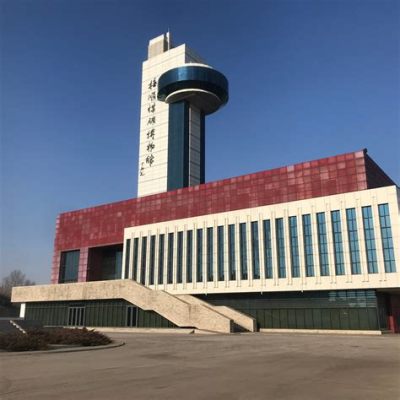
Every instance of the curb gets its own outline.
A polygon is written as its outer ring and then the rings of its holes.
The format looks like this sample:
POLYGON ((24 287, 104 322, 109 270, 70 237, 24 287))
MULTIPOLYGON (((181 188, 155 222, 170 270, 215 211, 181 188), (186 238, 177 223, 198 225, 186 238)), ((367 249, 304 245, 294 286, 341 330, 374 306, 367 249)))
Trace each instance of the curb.
POLYGON ((89 330, 93 329, 99 332, 106 334, 111 334, 115 333, 117 334, 121 333, 130 334, 192 334, 196 328, 136 328, 114 327, 87 327, 88 331, 89 330))
POLYGON ((378 330, 332 330, 310 329, 269 329, 261 328, 259 333, 269 333, 276 334, 280 333, 289 334, 311 334, 334 335, 347 335, 347 336, 351 335, 372 336, 377 336, 382 335, 382 332, 378 330))
POLYGON ((5 351, 0 353, 0 357, 6 355, 6 356, 23 355, 37 355, 50 354, 65 353, 78 352, 91 351, 108 349, 120 347, 126 344, 123 342, 115 342, 117 343, 112 343, 108 345, 98 346, 84 346, 67 348, 50 350, 30 351, 19 351, 21 352, 5 351))

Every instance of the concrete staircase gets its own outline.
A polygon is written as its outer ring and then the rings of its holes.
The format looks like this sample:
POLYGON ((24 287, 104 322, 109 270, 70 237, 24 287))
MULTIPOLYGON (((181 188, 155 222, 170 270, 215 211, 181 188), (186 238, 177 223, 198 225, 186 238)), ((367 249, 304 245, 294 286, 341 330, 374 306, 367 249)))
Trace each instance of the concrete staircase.
MULTIPOLYGON (((13 288, 11 302, 16 303, 43 302, 54 301, 82 301, 93 300, 124 299, 129 302, 144 310, 153 310, 179 327, 189 327, 223 333, 233 333, 235 321, 244 321, 244 315, 227 307, 214 307, 203 301, 192 296, 176 296, 161 290, 152 290, 132 280, 109 280, 91 282, 17 287, 13 288), (242 315, 241 319, 238 314, 242 315)), ((250 322, 246 321, 246 326, 250 326, 250 322)))
POLYGON ((31 329, 40 328, 42 327, 42 325, 36 321, 32 321, 26 320, 19 318, 1 318, 0 316, 0 333, 4 333, 19 332, 26 334, 26 331, 31 329))
POLYGON ((10 333, 14 333, 21 330, 19 328, 14 322, 13 324, 13 320, 5 318, 1 318, 0 321, 0 332, 1 334, 10 333))
POLYGON ((178 295, 175 296, 190 304, 195 305, 201 305, 217 312, 232 320, 234 324, 234 331, 242 331, 255 332, 257 328, 256 327, 256 320, 249 316, 236 310, 226 306, 215 306, 200 299, 194 296, 190 295, 178 295))
POLYGON ((12 326, 20 332, 24 334, 28 333, 19 325, 19 324, 12 320, 9 321, 12 326))

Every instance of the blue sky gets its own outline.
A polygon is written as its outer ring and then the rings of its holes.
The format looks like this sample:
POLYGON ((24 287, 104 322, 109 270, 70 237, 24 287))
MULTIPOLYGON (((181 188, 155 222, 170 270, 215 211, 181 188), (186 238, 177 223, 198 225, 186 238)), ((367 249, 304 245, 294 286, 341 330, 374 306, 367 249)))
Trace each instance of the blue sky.
POLYGON ((49 282, 56 215, 60 212, 136 197, 141 63, 146 57, 148 40, 170 29, 175 44, 186 43, 227 76, 230 83, 230 100, 226 107, 208 118, 206 124, 206 180, 210 181, 337 154, 367 148, 370 154, 396 182, 400 182, 399 151, 400 62, 399 5, 398 1, 254 1, 250 0, 148 1, 2 0, 0 5, 1 69, 0 127, 1 131, 1 231, 0 278, 14 269, 22 269, 29 278, 41 283, 49 282))

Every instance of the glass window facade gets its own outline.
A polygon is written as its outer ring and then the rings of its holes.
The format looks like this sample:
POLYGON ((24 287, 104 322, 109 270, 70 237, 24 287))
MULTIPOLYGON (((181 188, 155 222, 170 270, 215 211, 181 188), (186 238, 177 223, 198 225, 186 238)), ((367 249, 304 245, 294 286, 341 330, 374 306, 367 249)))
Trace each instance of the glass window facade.
POLYGON ((246 223, 240 223, 239 226, 239 233, 240 255, 240 261, 241 275, 241 279, 245 280, 248 279, 248 273, 247 252, 247 240, 246 227, 246 223))
POLYGON ((113 280, 114 279, 121 279, 122 277, 122 250, 118 251, 117 250, 114 254, 114 258, 115 264, 114 262, 115 272, 113 280))
POLYGON ((197 282, 202 282, 203 280, 203 230, 201 229, 197 229, 197 247, 196 245, 197 257, 196 267, 197 275, 197 282))
POLYGON ((229 275, 229 279, 231 280, 235 280, 236 278, 236 262, 235 241, 235 226, 236 225, 232 224, 228 226, 228 255, 229 275))
POLYGON ((183 277, 183 232, 178 232, 177 237, 177 280, 176 278, 177 283, 182 283, 183 277))
POLYGON ((297 217, 293 216, 289 218, 289 227, 290 247, 291 269, 292 277, 300 277, 300 262, 299 255, 298 238, 297 217))
POLYGON ((329 261, 328 246, 326 226, 325 213, 321 212, 322 213, 317 213, 317 224, 318 246, 319 255, 320 273, 321 276, 329 276, 329 261))
POLYGON ((169 284, 173 283, 173 271, 174 259, 173 255, 174 245, 174 233, 169 233, 168 236, 168 246, 167 267, 167 283, 169 284))
MULTIPOLYGON (((344 239, 348 237, 349 255, 349 271, 353 274, 361 274, 361 256, 366 257, 366 268, 370 274, 378 273, 378 256, 383 258, 386 272, 396 272, 396 267, 392 231, 388 203, 378 205, 380 230, 382 242, 382 257, 377 251, 373 220, 373 208, 369 206, 354 208, 347 208, 344 212, 348 236, 343 237, 341 215, 342 211, 320 212, 313 214, 305 214, 300 217, 276 218, 271 226, 270 220, 263 220, 261 225, 256 221, 229 224, 226 231, 223 225, 193 230, 172 232, 167 235, 161 234, 157 241, 157 235, 125 240, 125 278, 129 276, 130 266, 134 276, 143 284, 168 283, 181 283, 224 281, 225 279, 234 280, 238 277, 243 280, 249 279, 249 268, 253 279, 261 279, 261 268, 264 268, 266 280, 273 277, 273 263, 277 262, 276 269, 279 278, 286 278, 289 270, 293 279, 303 275, 311 277, 316 275, 326 276, 330 274, 345 275, 346 266, 343 248, 344 239), (365 242, 360 248, 357 223, 362 224, 365 242), (332 237, 332 248, 330 240, 329 215, 331 219, 332 237), (260 265, 262 252, 264 251, 264 266, 260 265), (133 260, 128 258, 130 250, 133 255, 133 260), (334 258, 329 258, 332 249, 334 258), (304 271, 302 268, 304 250, 304 271), (318 260, 317 267, 317 271, 314 260, 318 260), (286 222, 288 231, 284 231, 286 222), (156 265, 158 253, 158 270, 156 265)), ((60 267, 60 281, 76 281, 79 267, 79 251, 63 252, 60 267)), ((119 264, 122 259, 122 244, 111 248, 113 256, 119 264)))
POLYGON ((156 236, 154 235, 152 235, 150 239, 150 254, 149 267, 150 271, 149 278, 149 283, 150 285, 154 285, 155 262, 155 250, 156 236))
POLYGON ((259 249, 259 240, 258 223, 259 222, 255 221, 251 223, 251 238, 252 260, 252 267, 253 279, 260 279, 260 270, 259 249))
POLYGON ((272 253, 271 228, 271 225, 270 220, 264 220, 263 222, 264 250, 264 264, 265 276, 268 280, 269 279, 273 278, 273 274, 272 253))
POLYGON ((335 273, 337 275, 345 275, 345 269, 343 248, 343 244, 341 222, 340 210, 336 210, 331 212, 331 217, 332 231, 334 251, 335 273))
POLYGON ((359 247, 357 226, 356 213, 355 208, 350 208, 346 209, 347 231, 348 231, 349 247, 351 266, 351 270, 352 274, 361 274, 361 268, 359 247))
POLYGON ((312 235, 311 218, 310 214, 306 214, 302 216, 303 230, 304 257, 306 272, 306 276, 309 277, 314 276, 314 265, 313 254, 312 235))
POLYGON ((190 283, 192 282, 192 278, 193 258, 193 232, 194 231, 190 230, 188 231, 187 231, 186 252, 186 280, 189 284, 190 283))
POLYGON ((283 218, 277 218, 275 224, 276 222, 276 245, 277 251, 278 273, 278 277, 281 278, 286 278, 286 271, 285 250, 284 227, 284 225, 283 218))
POLYGON ((364 232, 366 253, 367 257, 367 261, 368 273, 378 273, 377 257, 376 248, 374 229, 372 211, 371 205, 366 207, 362 207, 363 226, 364 232))
POLYGON ((67 251, 61 253, 61 266, 60 270, 59 283, 77 282, 78 280, 79 261, 80 255, 80 250, 75 250, 73 251, 67 251))
POLYGON ((224 227, 222 226, 218 226, 217 229, 217 260, 218 280, 223 282, 224 278, 224 227))
POLYGON ((389 208, 388 203, 378 205, 379 217, 381 234, 382 246, 384 262, 385 272, 388 273, 396 272, 396 267, 395 262, 393 242, 390 217, 389 208))
POLYGON ((189 154, 190 150, 189 145, 189 104, 186 100, 169 104, 168 149, 168 161, 167 184, 168 191, 189 186, 189 154))
POLYGON ((161 76, 158 83, 158 100, 164 101, 168 95, 176 91, 191 88, 195 88, 207 91, 212 93, 218 97, 222 103, 226 103, 228 99, 228 82, 225 76, 216 70, 214 69, 201 66, 194 66, 188 65, 171 69, 163 74, 161 76))
POLYGON ((159 240, 158 257, 158 284, 163 284, 164 280, 164 249, 165 243, 164 245, 165 238, 164 240, 165 236, 164 234, 160 234, 159 240))
POLYGON ((141 284, 145 284, 146 273, 147 249, 147 237, 143 237, 142 239, 141 248, 141 269, 140 282, 141 284))

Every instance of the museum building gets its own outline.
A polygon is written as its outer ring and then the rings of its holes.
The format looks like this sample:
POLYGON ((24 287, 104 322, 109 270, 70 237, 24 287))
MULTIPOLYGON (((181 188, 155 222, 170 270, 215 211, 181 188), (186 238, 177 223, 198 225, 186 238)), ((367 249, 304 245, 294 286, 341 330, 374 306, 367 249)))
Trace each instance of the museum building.
POLYGON ((205 117, 217 111, 229 101, 228 81, 223 74, 208 65, 185 45, 173 47, 168 33, 150 41, 147 60, 143 64, 138 180, 138 198, 63 213, 57 218, 51 284, 13 289, 12 301, 21 304, 21 317, 42 321, 44 325, 135 327, 190 327, 220 332, 251 331, 266 329, 310 329, 400 332, 400 257, 399 188, 372 159, 365 149, 358 151, 218 181, 205 183, 205 117))

